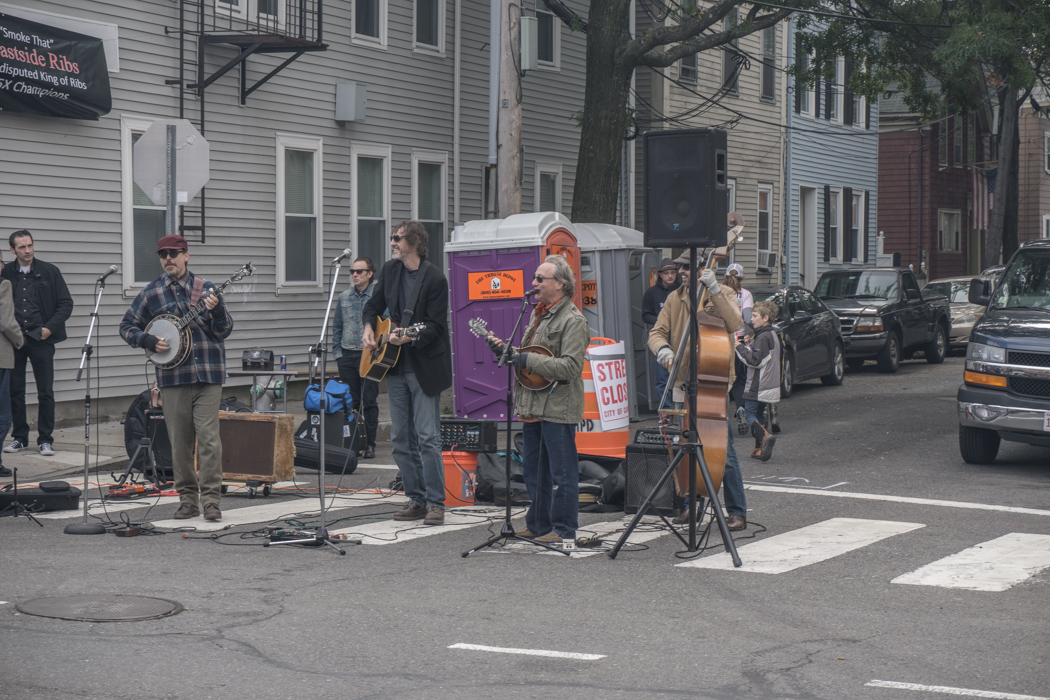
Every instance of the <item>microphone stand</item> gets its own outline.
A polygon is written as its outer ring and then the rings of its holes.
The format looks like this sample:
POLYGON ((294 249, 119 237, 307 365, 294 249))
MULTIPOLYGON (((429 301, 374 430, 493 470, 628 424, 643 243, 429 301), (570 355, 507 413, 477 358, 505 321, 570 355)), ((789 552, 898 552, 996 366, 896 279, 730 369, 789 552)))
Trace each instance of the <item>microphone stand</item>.
POLYGON ((527 309, 530 309, 529 296, 525 296, 522 301, 521 311, 513 329, 503 346, 503 352, 499 358, 497 367, 508 366, 506 410, 505 493, 505 518, 500 533, 481 544, 461 554, 464 558, 477 551, 512 539, 524 542, 556 552, 571 556, 570 552, 546 543, 542 543, 516 534, 512 525, 511 483, 512 412, 514 383, 513 368, 510 359, 512 348, 511 342, 517 334, 527 309))
POLYGON ((84 458, 83 521, 79 523, 71 523, 64 528, 64 534, 89 535, 105 534, 105 527, 100 523, 88 523, 89 456, 90 452, 90 418, 91 396, 90 386, 91 374, 91 357, 93 353, 91 342, 91 336, 93 331, 97 332, 98 311, 102 294, 105 288, 105 274, 96 283, 96 295, 94 308, 91 314, 91 320, 82 352, 81 360, 76 379, 79 383, 86 369, 86 377, 84 407, 84 458))
MULTIPOLYGON (((311 385, 315 376, 319 376, 319 427, 318 490, 320 506, 320 525, 312 535, 305 531, 299 531, 300 538, 273 542, 267 540, 263 546, 300 544, 308 546, 316 546, 327 545, 338 551, 340 555, 345 555, 346 551, 337 545, 329 535, 325 523, 325 488, 326 458, 325 427, 327 411, 327 396, 325 390, 325 372, 327 356, 327 329, 342 260, 346 255, 342 255, 333 262, 334 268, 331 278, 331 285, 319 340, 317 344, 308 349, 313 358, 310 374, 311 385)), ((354 544, 361 544, 357 540, 354 544)))

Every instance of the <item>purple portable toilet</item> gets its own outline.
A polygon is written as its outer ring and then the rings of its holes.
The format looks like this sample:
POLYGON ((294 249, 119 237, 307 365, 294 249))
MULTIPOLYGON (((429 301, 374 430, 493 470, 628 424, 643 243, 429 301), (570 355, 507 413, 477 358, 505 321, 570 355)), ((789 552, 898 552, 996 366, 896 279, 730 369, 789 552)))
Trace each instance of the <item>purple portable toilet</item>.
MULTIPOLYGON (((471 333, 467 322, 478 317, 497 335, 505 339, 512 331, 519 314, 524 293, 532 288, 532 275, 548 254, 563 254, 573 268, 576 278, 580 280, 580 256, 572 223, 560 213, 546 212, 515 215, 499 220, 475 220, 456 227, 445 249, 448 256, 450 296, 450 329, 453 357, 453 397, 455 416, 462 418, 506 420, 507 368, 497 367, 497 359, 486 343, 471 333)), ((531 317, 527 311, 513 344, 520 344, 521 334, 531 317)), ((581 292, 578 284, 573 301, 581 307, 581 292)))

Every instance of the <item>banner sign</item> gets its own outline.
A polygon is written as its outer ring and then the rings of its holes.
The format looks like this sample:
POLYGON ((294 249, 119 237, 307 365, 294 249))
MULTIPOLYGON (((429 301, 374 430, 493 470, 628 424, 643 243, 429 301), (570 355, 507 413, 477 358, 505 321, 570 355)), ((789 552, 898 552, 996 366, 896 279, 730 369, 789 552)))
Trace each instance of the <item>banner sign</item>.
POLYGON ((109 79, 103 44, 100 39, 18 18, 8 14, 0 13, 0 112, 20 113, 77 119, 95 120, 109 112, 112 106, 109 79))
POLYGON ((483 300, 521 298, 524 294, 524 270, 505 270, 499 271, 468 273, 468 300, 483 300))
POLYGON ((589 347, 587 352, 598 409, 600 423, 602 431, 627 429, 629 422, 629 395, 624 342, 620 342, 613 344, 589 347))

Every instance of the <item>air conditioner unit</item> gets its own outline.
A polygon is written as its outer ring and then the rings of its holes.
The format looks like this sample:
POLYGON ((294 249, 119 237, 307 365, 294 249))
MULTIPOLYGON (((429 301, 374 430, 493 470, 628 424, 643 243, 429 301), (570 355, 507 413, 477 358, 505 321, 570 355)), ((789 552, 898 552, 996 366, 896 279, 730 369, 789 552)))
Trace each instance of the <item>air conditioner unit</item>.
POLYGON ((761 271, 771 272, 776 270, 777 262, 777 254, 770 252, 759 252, 757 256, 757 269, 761 271))

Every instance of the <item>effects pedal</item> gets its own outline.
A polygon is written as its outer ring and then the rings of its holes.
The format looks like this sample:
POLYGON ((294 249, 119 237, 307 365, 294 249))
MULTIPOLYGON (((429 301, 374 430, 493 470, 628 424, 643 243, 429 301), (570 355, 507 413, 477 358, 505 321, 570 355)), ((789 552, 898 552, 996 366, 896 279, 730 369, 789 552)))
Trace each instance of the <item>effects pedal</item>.
POLYGON ((128 484, 122 487, 111 486, 109 489, 109 498, 130 499, 143 498, 160 495, 161 491, 153 484, 128 484))

